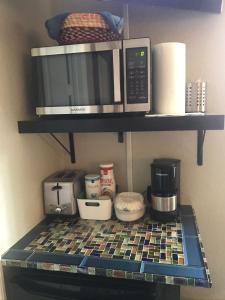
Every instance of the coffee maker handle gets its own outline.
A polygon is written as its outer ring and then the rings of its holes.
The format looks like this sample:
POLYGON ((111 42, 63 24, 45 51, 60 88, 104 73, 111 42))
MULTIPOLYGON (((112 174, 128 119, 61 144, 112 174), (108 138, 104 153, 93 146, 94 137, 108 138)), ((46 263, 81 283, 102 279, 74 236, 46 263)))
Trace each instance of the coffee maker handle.
POLYGON ((151 186, 148 186, 147 189, 147 200, 151 207, 151 186))

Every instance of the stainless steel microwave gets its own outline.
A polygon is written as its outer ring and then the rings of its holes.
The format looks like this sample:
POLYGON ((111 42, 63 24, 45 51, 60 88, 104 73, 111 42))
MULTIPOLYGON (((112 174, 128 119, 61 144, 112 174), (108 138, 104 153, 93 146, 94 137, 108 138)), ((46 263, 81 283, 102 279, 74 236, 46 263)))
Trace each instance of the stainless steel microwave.
POLYGON ((37 77, 36 115, 77 114, 139 112, 149 112, 151 109, 151 95, 150 88, 151 76, 150 69, 151 65, 150 54, 150 38, 134 39, 86 44, 80 44, 40 48, 36 48, 32 49, 32 55, 35 62, 37 77))

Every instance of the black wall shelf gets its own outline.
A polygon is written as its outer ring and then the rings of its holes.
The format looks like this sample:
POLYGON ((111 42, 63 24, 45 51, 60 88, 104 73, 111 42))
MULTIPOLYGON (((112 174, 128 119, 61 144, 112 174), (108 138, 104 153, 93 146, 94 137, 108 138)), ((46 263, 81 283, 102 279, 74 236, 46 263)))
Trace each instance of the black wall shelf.
POLYGON ((42 133, 85 132, 124 132, 155 131, 172 131, 195 130, 224 130, 224 115, 195 115, 178 116, 156 116, 152 115, 140 116, 96 117, 56 117, 52 118, 46 117, 42 117, 31 120, 23 121, 18 122, 19 133, 42 133))
POLYGON ((123 115, 115 116, 76 116, 42 117, 31 120, 23 121, 19 121, 18 124, 19 133, 69 133, 69 140, 70 150, 65 150, 71 155, 71 162, 75 162, 75 155, 73 133, 110 132, 117 132, 119 142, 123 142, 123 132, 135 132, 158 131, 185 131, 189 130, 193 131, 197 131, 197 165, 203 165, 203 149, 206 130, 224 130, 224 115, 212 115, 188 114, 184 116, 166 116, 156 115, 134 116, 127 116, 123 115))

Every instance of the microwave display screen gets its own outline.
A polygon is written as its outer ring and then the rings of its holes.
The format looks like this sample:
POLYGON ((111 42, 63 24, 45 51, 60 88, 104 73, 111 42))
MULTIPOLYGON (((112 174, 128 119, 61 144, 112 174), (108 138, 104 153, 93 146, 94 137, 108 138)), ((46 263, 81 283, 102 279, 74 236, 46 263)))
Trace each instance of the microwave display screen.
POLYGON ((147 47, 139 47, 137 48, 130 48, 126 49, 126 58, 127 88, 127 103, 131 104, 138 103, 148 103, 148 68, 147 47))

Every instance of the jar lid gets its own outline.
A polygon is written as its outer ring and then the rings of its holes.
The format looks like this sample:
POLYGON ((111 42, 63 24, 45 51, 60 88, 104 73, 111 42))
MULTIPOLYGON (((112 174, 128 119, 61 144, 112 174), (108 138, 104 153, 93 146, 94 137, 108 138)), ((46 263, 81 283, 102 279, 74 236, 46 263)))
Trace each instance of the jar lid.
POLYGON ((141 209, 145 206, 144 201, 142 194, 133 192, 124 192, 117 195, 115 201, 115 208, 119 210, 126 211, 136 211, 141 209))
POLYGON ((86 182, 87 181, 98 180, 100 179, 100 175, 98 174, 87 174, 85 177, 86 182))
POLYGON ((114 164, 113 163, 110 163, 106 164, 100 164, 100 168, 113 168, 114 164))

